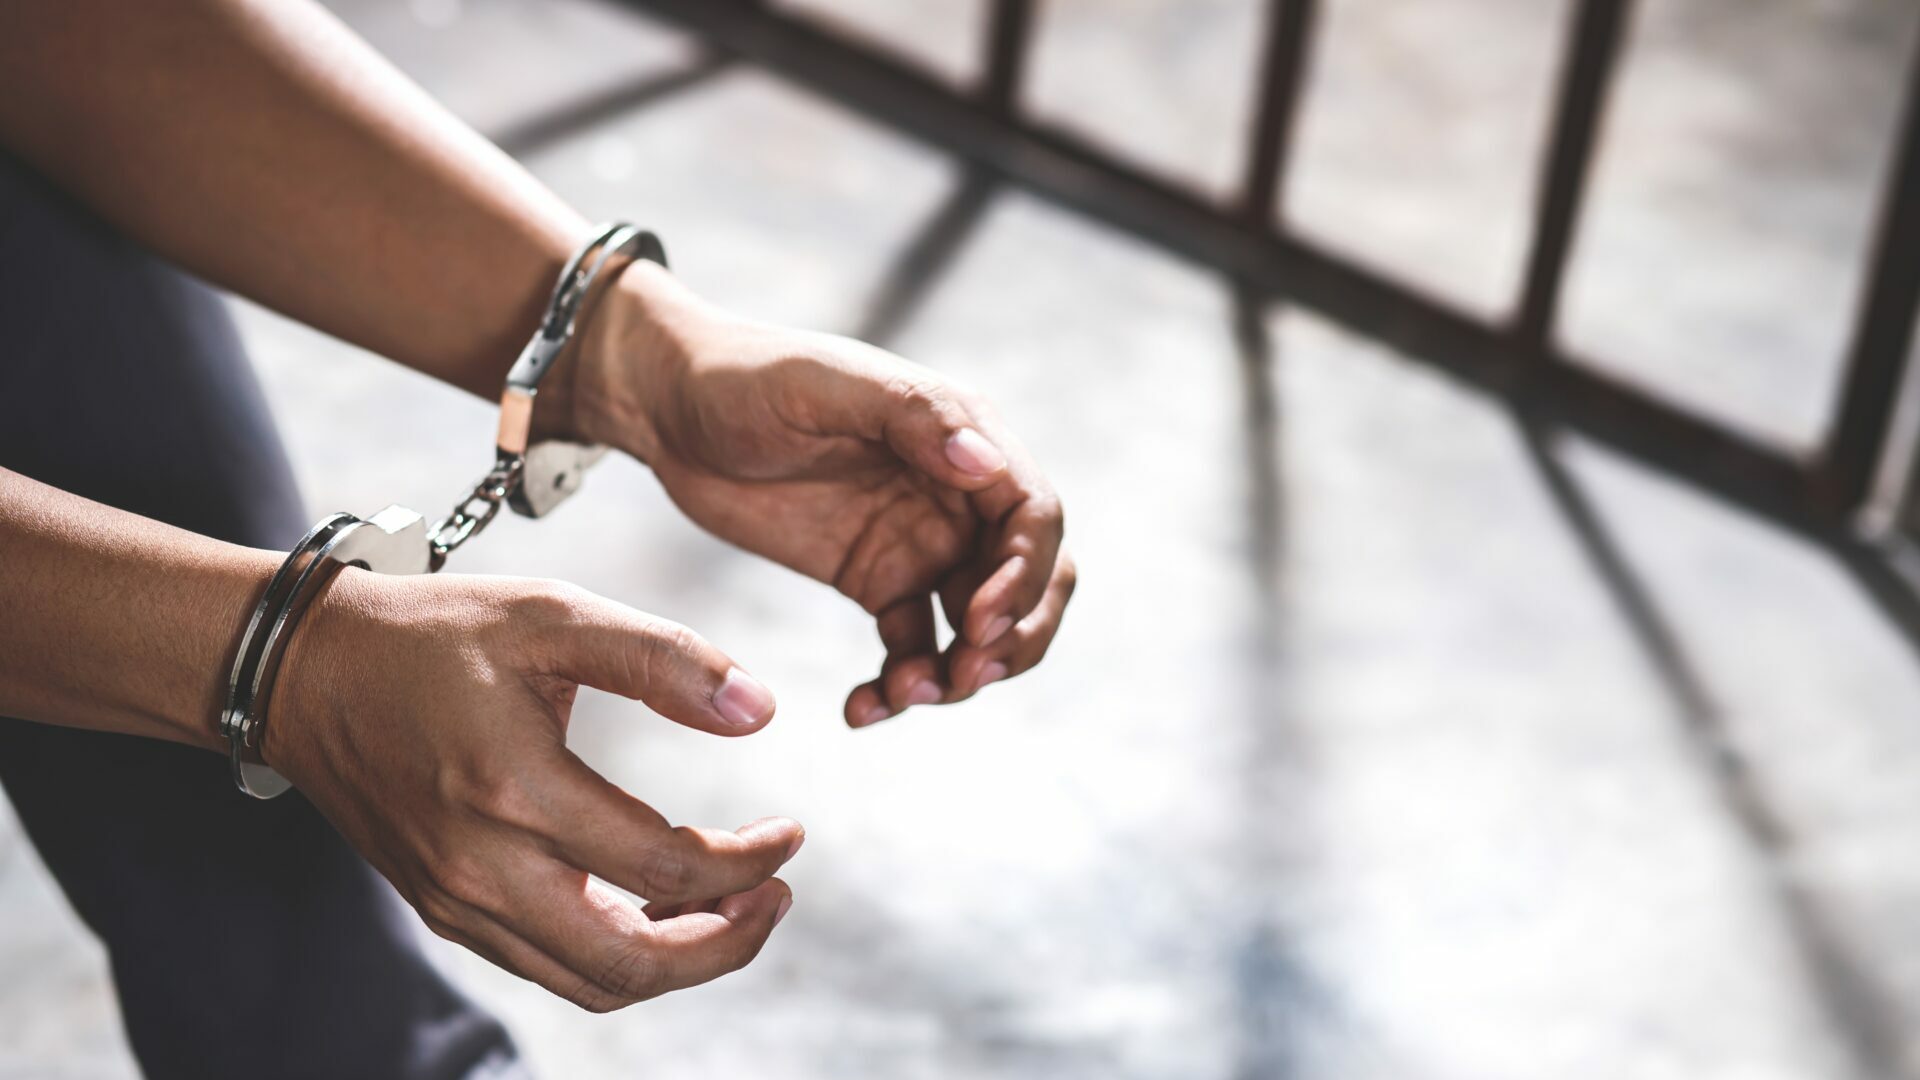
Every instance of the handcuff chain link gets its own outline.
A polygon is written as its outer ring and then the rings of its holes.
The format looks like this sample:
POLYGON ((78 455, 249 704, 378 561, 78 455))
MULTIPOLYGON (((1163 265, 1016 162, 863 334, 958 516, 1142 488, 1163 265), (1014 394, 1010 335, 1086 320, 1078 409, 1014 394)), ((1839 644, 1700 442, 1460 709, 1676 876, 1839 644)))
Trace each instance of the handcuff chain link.
POLYGON ((427 532, 430 551, 429 570, 435 573, 442 568, 449 554, 486 527, 497 515, 507 497, 518 483, 523 466, 522 457, 502 455, 493 467, 454 508, 448 515, 435 522, 427 532))
POLYGON ((447 515, 428 527, 418 514, 396 504, 366 519, 340 512, 318 522, 275 570, 242 632, 229 673, 228 688, 218 719, 219 732, 227 739, 232 780, 242 793, 264 800, 288 791, 292 784, 262 759, 271 686, 292 629, 318 589, 341 567, 357 566, 379 573, 409 574, 440 571, 451 553, 492 523, 504 503, 528 517, 541 517, 578 488, 582 474, 606 449, 558 440, 530 444, 532 405, 539 383, 573 336, 575 318, 596 279, 612 258, 624 254, 665 264, 665 253, 656 236, 621 222, 605 226, 576 253, 564 269, 540 325, 506 376, 494 465, 447 515), (530 476, 540 491, 521 491, 530 476))
MULTIPOLYGON (((521 483, 527 468, 527 429, 531 416, 531 401, 538 384, 573 334, 575 320, 585 299, 609 262, 619 255, 639 256, 664 263, 664 253, 655 236, 628 223, 605 224, 570 258, 556 284, 538 329, 508 374, 502 401, 502 433, 494 466, 452 510, 428 529, 429 572, 439 572, 451 553, 490 524, 521 483), (508 437, 510 415, 518 424, 517 435, 508 437), (508 404, 517 400, 522 406, 509 413, 508 404)), ((544 510, 516 505, 520 512, 538 517, 544 510)))

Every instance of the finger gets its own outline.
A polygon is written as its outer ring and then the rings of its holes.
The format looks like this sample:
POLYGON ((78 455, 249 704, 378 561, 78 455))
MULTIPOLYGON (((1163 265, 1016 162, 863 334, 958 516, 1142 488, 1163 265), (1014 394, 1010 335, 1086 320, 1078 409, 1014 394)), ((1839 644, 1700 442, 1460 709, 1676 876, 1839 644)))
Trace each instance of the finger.
POLYGON ((678 989, 700 984, 746 966, 758 955, 774 928, 784 919, 792 904, 792 893, 786 883, 776 878, 755 890, 722 898, 710 911, 690 912, 656 923, 658 949, 665 962, 667 989, 678 989))
POLYGON ((887 654, 879 677, 854 689, 847 702, 846 717, 850 727, 863 727, 883 720, 912 705, 935 702, 945 694, 939 683, 938 643, 931 596, 923 593, 904 598, 880 610, 875 622, 887 654))
POLYGON ((987 647, 1030 614, 1040 604, 1054 575, 1065 528, 1060 501, 1046 490, 1025 498, 1011 508, 995 530, 996 538, 986 562, 993 568, 969 598, 960 628, 963 637, 974 646, 987 647))
POLYGON ((850 693, 844 707, 844 720, 850 728, 861 728, 883 721, 895 714, 892 708, 887 704, 880 679, 875 679, 857 686, 850 693))
POLYGON ((599 775, 568 752, 558 781, 549 785, 542 818, 565 825, 540 829, 552 850, 565 862, 653 902, 672 903, 722 896, 751 889, 767 880, 800 849, 805 830, 792 818, 763 818, 732 831, 669 825, 656 811, 599 775))
POLYGON ((865 727, 893 717, 913 707, 941 703, 949 698, 950 690, 943 674, 943 660, 937 653, 888 660, 883 667, 881 676, 856 688, 850 695, 846 707, 847 722, 854 728, 865 727))
POLYGON ((772 720, 776 704, 770 691, 699 634, 680 624, 651 616, 586 592, 570 592, 566 601, 564 641, 556 646, 556 673, 568 679, 639 700, 664 717, 687 726, 718 735, 736 736, 755 732, 772 720))
POLYGON ((776 878, 748 891, 719 899, 711 911, 691 911, 656 921, 622 895, 583 875, 560 873, 543 883, 538 891, 519 897, 503 923, 586 983, 597 995, 625 1004, 703 983, 744 966, 756 956, 790 902, 790 889, 776 878))
POLYGON ((832 426, 850 427, 869 438, 882 437, 902 459, 943 484, 972 493, 976 511, 999 526, 988 589, 975 598, 963 622, 963 635, 977 645, 984 645, 1030 613, 1044 595, 1064 527, 1059 501, 1027 452, 990 409, 931 374, 875 349, 875 362, 855 369, 842 393, 826 396, 822 417, 832 426))
POLYGON ((650 903, 645 904, 642 909, 649 919, 657 922, 677 917, 684 914, 715 911, 723 898, 717 897, 704 900, 696 900, 670 904, 650 903))
POLYGON ((978 408, 983 429, 1008 456, 1008 469, 999 483, 975 491, 970 497, 976 513, 989 524, 988 539, 973 569, 980 579, 959 619, 948 601, 949 621, 964 639, 982 647, 1026 617, 1041 600, 1052 577, 1065 528, 1062 504, 1031 455, 989 407, 978 408))
POLYGON ((930 655, 937 651, 937 640, 931 595, 921 593, 898 601, 882 609, 876 616, 876 627, 889 658, 930 655))
POLYGON ((958 640, 950 651, 948 669, 952 687, 950 700, 963 700, 992 683, 1016 676, 1038 664, 1054 639, 1076 584, 1077 572, 1071 557, 1063 553, 1057 564, 1055 574, 1041 603, 1024 619, 984 648, 958 640))
POLYGON ((888 398, 882 436, 895 453, 917 469, 944 484, 965 491, 978 491, 999 481, 1006 472, 1008 461, 1004 450, 991 441, 952 388, 931 378, 892 380, 885 388, 888 398))
POLYGON ((943 663, 938 654, 916 656, 889 662, 884 669, 880 682, 888 706, 895 715, 912 707, 938 704, 949 694, 942 674, 943 663))
POLYGON ((463 920, 471 929, 457 929, 446 924, 429 921, 428 925, 436 935, 468 949, 491 963, 589 1011, 600 1013, 609 1012, 633 1003, 636 999, 622 998, 600 987, 589 977, 571 969, 497 920, 476 909, 471 909, 463 920))
POLYGON ((878 619, 878 628, 888 653, 878 684, 891 715, 911 707, 939 702, 946 692, 941 684, 937 634, 931 596, 923 594, 897 603, 882 611, 878 619))
POLYGON ((989 487, 1003 478, 1008 466, 1008 453, 966 402, 964 393, 928 371, 883 351, 856 343, 853 347, 858 356, 870 357, 871 363, 856 359, 850 367, 837 369, 845 382, 825 395, 816 395, 828 426, 882 442, 913 467, 945 485, 969 492, 989 487))
POLYGON ((777 878, 744 893, 719 899, 712 907, 656 920, 618 893, 592 878, 556 866, 551 874, 524 884, 501 914, 473 911, 474 937, 509 968, 591 1011, 604 1012, 712 979, 745 966, 757 954, 790 903, 790 890, 777 878))

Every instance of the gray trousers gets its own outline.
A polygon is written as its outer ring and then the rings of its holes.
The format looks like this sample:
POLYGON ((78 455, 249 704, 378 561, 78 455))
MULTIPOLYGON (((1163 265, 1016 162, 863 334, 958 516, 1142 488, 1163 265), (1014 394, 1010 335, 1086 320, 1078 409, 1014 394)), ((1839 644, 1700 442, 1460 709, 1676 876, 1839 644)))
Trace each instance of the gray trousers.
MULTIPOLYGON (((0 718, 0 779, 26 831, 76 911, 107 948, 128 1037, 145 1074, 157 1078, 443 1078, 520 1074, 503 1027, 447 985, 413 944, 417 921, 379 877, 297 793, 260 803, 234 790, 223 758, 196 748, 0 718)), ((67 491, 225 541, 265 547, 291 546, 309 523, 267 408, 222 302, 203 285, 144 252, 0 153, 0 465, 67 491)), ((0 978, 33 979, 31 971, 9 971, 0 978)))

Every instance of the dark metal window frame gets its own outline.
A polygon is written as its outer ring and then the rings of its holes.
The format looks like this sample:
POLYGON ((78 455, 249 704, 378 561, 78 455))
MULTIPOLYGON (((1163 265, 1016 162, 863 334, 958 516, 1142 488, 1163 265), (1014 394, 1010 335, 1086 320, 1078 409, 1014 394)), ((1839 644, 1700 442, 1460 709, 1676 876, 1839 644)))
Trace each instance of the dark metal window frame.
MULTIPOLYGON (((1920 297, 1920 56, 1916 56, 1830 432, 1816 453, 1802 454, 1749 436, 1578 362, 1554 341, 1560 296, 1599 131, 1631 12, 1630 0, 1574 0, 1533 217, 1533 232, 1516 313, 1504 322, 1479 319, 1291 234, 1276 214, 1318 11, 1316 0, 1269 0, 1247 170, 1235 196, 1217 201, 1116 158, 1094 144, 1023 115, 1019 97, 1039 0, 989 0, 985 54, 977 84, 960 89, 893 54, 751 0, 619 0, 697 33, 713 48, 687 70, 644 80, 509 134, 502 144, 522 149, 690 84, 736 59, 752 61, 966 163, 960 185, 898 255, 859 333, 883 342, 909 318, 1001 184, 1014 184, 1226 275, 1247 410, 1250 568, 1264 597, 1255 631, 1263 649, 1280 649, 1281 495, 1265 310, 1270 303, 1299 304, 1490 394, 1510 409, 1532 466, 1665 690, 1735 822, 1768 866, 1782 867, 1791 837, 1742 751, 1699 664, 1560 451, 1560 433, 1575 431, 1801 536, 1827 552, 1884 611, 1920 660, 1920 545, 1865 538, 1858 526, 1887 450, 1894 400, 1902 385, 1920 297)), ((1786 871, 1771 874, 1786 921, 1860 1071, 1873 1076, 1897 1072, 1903 1046, 1885 988, 1786 871)), ((1285 1025, 1268 1022, 1268 1004, 1241 987, 1240 1075, 1285 1072, 1285 1025)), ((1252 666, 1255 798, 1268 787, 1275 755, 1272 668, 1252 666)), ((1248 940, 1242 967, 1279 970, 1280 930, 1261 923, 1248 940)), ((1920 537, 1920 470, 1914 470, 1898 518, 1909 536, 1920 537)))
POLYGON ((1554 339, 1562 287, 1604 113, 1631 14, 1632 0, 1578 0, 1568 24, 1517 314, 1507 321, 1486 321, 1292 233, 1276 212, 1318 13, 1317 0, 1273 0, 1268 4, 1246 175, 1236 197, 1219 201, 1122 159, 1092 142, 1024 113, 1019 96, 1035 30, 1037 0, 988 0, 983 75, 974 86, 957 87, 906 58, 755 0, 621 0, 693 32, 724 54, 750 60, 904 134, 955 155, 980 171, 1155 243, 1173 255, 1216 268, 1258 295, 1308 308, 1507 402, 1529 424, 1575 431, 1754 514, 1835 549, 1920 646, 1920 602, 1856 529, 1884 457, 1920 304, 1920 55, 1912 66, 1859 309, 1847 347, 1834 416, 1821 446, 1811 455, 1748 434, 1581 362, 1554 339))

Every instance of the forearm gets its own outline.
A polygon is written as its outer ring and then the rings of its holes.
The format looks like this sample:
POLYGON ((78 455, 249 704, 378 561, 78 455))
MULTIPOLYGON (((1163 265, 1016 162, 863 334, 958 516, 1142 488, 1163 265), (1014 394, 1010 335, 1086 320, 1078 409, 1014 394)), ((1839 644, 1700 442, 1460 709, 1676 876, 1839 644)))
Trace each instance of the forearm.
POLYGON ((0 141, 146 245, 206 278, 337 336, 485 396, 497 395, 502 375, 533 326, 559 269, 585 229, 578 216, 510 159, 451 116, 326 12, 307 3, 201 0, 154 3, 63 0, 9 5, 0 14, 0 141))
POLYGON ((277 555, 217 542, 74 496, 0 468, 0 662, 0 715, 84 728, 150 736, 218 748, 217 714, 223 695, 228 654, 242 619, 277 563, 277 555))

